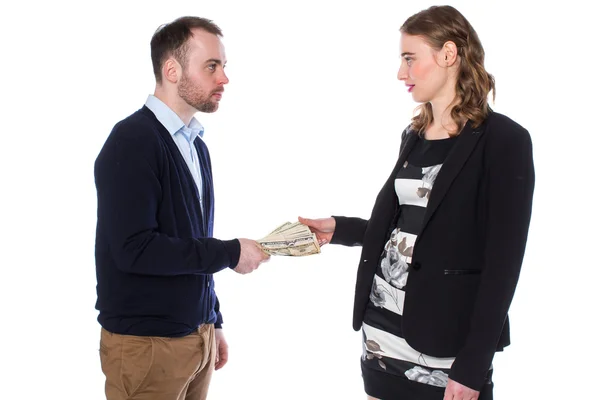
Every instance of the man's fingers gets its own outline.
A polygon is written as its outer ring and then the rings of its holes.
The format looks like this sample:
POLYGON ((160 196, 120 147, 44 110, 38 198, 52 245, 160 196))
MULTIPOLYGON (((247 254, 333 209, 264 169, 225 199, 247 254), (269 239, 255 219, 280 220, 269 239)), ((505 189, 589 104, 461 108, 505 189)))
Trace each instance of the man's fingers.
POLYGON ((228 360, 228 356, 227 352, 224 352, 224 354, 222 354, 220 358, 220 362, 221 366, 225 365, 226 364, 228 360))
POLYGON ((217 350, 215 358, 215 370, 218 370, 220 367, 221 362, 220 361, 220 352, 217 344, 217 350))
POLYGON ((227 363, 228 359, 228 351, 227 346, 220 342, 217 351, 217 355, 216 359, 215 370, 219 370, 221 368, 227 363))

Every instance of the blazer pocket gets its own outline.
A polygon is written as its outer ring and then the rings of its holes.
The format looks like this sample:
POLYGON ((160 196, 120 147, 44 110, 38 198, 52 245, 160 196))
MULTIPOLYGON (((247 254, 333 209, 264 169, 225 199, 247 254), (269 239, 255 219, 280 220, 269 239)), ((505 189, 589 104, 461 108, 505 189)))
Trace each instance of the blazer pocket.
POLYGON ((444 275, 468 275, 481 274, 481 270, 475 269, 445 269, 444 271, 444 275))

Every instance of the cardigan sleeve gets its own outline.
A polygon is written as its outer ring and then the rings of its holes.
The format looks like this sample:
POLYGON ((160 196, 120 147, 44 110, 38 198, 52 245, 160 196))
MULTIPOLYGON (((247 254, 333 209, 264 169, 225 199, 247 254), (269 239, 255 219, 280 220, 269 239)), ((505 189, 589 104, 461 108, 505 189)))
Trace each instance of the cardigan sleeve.
POLYGON ((510 127, 493 133, 488 139, 486 153, 486 187, 487 209, 484 256, 484 263, 475 304, 470 323, 470 330, 464 346, 459 352, 451 369, 450 378, 477 391, 482 387, 487 372, 490 368, 515 290, 519 276, 527 239, 531 213, 534 184, 534 170, 531 139, 529 133, 519 126, 510 127))
POLYGON ((159 231, 157 216, 161 193, 159 166, 161 154, 161 147, 147 135, 131 134, 124 128, 117 126, 102 150, 95 164, 95 178, 98 196, 98 220, 108 241, 111 253, 118 268, 125 272, 145 275, 168 276, 191 274, 209 274, 217 272, 228 267, 235 267, 238 262, 240 253, 240 245, 237 239, 224 241, 213 238, 183 238, 171 237, 159 231))
POLYGON ((216 301, 214 310, 217 316, 217 319, 214 325, 216 329, 222 329, 223 319, 222 314, 220 311, 220 302, 219 304, 218 296, 214 295, 216 296, 216 301))

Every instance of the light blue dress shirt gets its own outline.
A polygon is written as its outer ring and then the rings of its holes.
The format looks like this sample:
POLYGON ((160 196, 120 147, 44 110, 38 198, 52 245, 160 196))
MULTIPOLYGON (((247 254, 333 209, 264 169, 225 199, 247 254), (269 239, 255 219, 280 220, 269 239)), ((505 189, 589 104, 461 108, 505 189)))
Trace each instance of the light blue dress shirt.
POLYGON ((189 126, 186 126, 179 116, 157 97, 149 95, 145 104, 154 114, 160 123, 167 129, 180 151, 193 178, 198 190, 201 209, 202 207, 202 199, 203 195, 202 188, 202 178, 198 155, 194 145, 194 141, 198 136, 203 137, 204 129, 202 125, 193 117, 190 122, 189 126))

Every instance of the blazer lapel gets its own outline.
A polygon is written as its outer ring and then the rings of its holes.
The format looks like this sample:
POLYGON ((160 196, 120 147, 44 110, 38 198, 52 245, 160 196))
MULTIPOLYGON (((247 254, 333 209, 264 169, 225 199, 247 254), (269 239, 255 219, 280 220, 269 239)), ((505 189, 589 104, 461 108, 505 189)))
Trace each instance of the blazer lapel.
POLYGON ((388 229, 399 207, 399 203, 395 193, 394 186, 395 179, 398 172, 404 165, 412 148, 416 142, 417 136, 415 132, 407 132, 403 138, 398 160, 392 172, 386 181, 378 195, 364 235, 368 240, 364 242, 361 257, 364 261, 359 264, 357 275, 356 293, 354 315, 356 321, 358 317, 362 322, 362 316, 369 299, 370 289, 377 265, 378 260, 382 250, 387 240, 388 229))
MULTIPOLYGON (((416 142, 417 135, 413 132, 409 132, 403 140, 398 160, 392 172, 386 181, 377 197, 367 228, 365 236, 370 238, 369 243, 363 245, 363 258, 370 259, 376 259, 379 255, 384 244, 387 239, 386 235, 387 230, 399 207, 399 203, 395 193, 394 186, 395 179, 398 172, 404 165, 412 148, 416 142)), ((369 264, 365 272, 368 276, 376 267, 376 263, 374 262, 369 264)), ((368 279, 364 281, 370 285, 370 275, 368 279)), ((364 267, 363 263, 360 267, 364 267)))
POLYGON ((420 233, 418 235, 417 242, 437 208, 445 196, 451 185, 469 157, 482 135, 483 130, 483 126, 479 126, 477 129, 473 129, 469 120, 457 139, 457 142, 451 151, 439 172, 432 189, 420 233))
POLYGON ((374 209, 380 211, 379 215, 383 216, 383 220, 382 223, 389 223, 389 219, 395 214, 399 207, 399 203, 395 191, 395 180, 399 170, 406 166, 408 156, 417 141, 417 133, 413 131, 409 131, 400 150, 399 157, 395 166, 384 186, 381 193, 386 195, 380 200, 386 204, 382 204, 377 200, 374 209), (393 214, 388 217, 384 212, 389 210, 393 214), (387 202, 391 202, 391 208, 389 203, 387 202))
MULTIPOLYGON (((377 220, 383 224, 389 223, 389 217, 386 212, 393 212, 398 206, 398 201, 395 195, 394 186, 395 179, 398 172, 405 164, 409 154, 416 142, 417 134, 410 130, 403 139, 399 155, 397 162, 376 200, 371 218, 377 220)), ((369 224, 373 226, 378 224, 369 224)))
POLYGON ((399 157, 396 165, 389 179, 394 182, 397 174, 400 169, 404 167, 408 157, 410 153, 416 142, 417 137, 417 133, 411 130, 410 130, 405 138, 405 142, 402 147, 400 151, 399 157))

